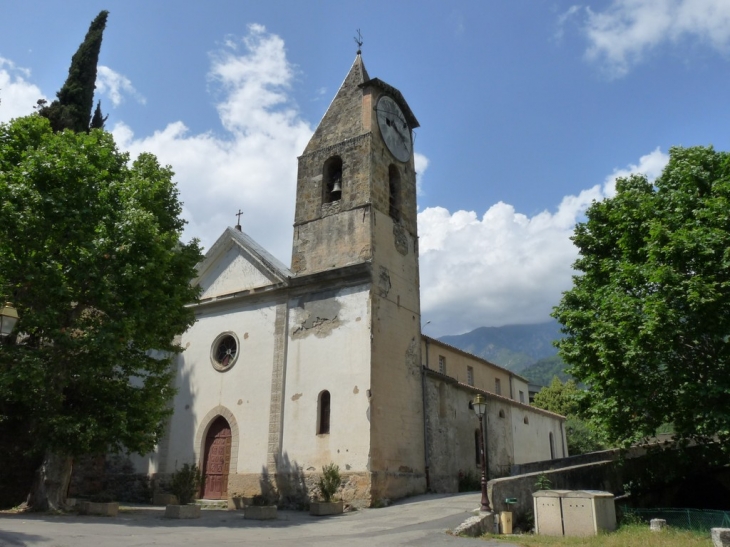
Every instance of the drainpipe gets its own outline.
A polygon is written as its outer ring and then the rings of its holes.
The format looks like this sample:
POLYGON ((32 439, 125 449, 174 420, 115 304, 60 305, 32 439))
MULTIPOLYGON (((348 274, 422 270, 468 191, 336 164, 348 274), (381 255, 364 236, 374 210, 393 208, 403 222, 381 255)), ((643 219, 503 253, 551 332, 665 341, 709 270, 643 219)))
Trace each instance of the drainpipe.
POLYGON ((510 395, 510 399, 514 400, 513 387, 513 374, 510 373, 509 376, 509 383, 510 395))
POLYGON ((424 448, 425 464, 425 474, 427 490, 430 490, 430 477, 429 473, 430 469, 429 447, 427 423, 427 413, 426 390, 426 370, 429 364, 429 341, 426 337, 424 340, 426 348, 425 365, 421 365, 422 381, 422 393, 423 415, 424 448))

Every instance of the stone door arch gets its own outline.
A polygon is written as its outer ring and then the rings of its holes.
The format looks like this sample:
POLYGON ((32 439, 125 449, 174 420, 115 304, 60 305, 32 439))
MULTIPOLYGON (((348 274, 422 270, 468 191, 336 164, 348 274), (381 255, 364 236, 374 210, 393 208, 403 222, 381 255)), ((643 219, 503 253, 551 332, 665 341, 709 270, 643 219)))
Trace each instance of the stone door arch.
POLYGON ((206 436, 204 453, 203 474, 203 499, 227 499, 227 489, 231 455, 231 427, 223 417, 218 417, 211 425, 206 436))
MULTIPOLYGON (((209 447, 210 440, 218 434, 216 422, 220 419, 227 425, 230 432, 229 440, 224 442, 227 446, 221 471, 222 477, 221 492, 216 499, 226 499, 228 494, 228 476, 237 472, 237 463, 239 447, 239 430, 236 419, 231 411, 222 405, 218 405, 207 413, 201 421, 195 436, 196 457, 203 475, 201 487, 201 492, 204 498, 206 494, 206 467, 208 463, 209 447)), ((219 445, 224 443, 220 440, 219 445)))

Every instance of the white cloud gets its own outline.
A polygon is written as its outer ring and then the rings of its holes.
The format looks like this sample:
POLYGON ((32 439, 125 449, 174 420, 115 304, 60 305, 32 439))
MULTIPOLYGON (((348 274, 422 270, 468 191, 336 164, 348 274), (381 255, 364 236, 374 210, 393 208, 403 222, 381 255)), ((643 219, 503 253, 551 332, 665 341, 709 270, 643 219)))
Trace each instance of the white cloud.
POLYGON ((604 64, 609 74, 618 77, 625 75, 632 66, 642 61, 651 50, 667 42, 677 43, 684 39, 696 39, 723 53, 730 51, 730 2, 726 0, 614 0, 604 11, 596 12, 587 7, 584 30, 590 42, 586 55, 588 59, 604 64))
POLYGON ((572 264, 577 257, 577 251, 570 239, 575 226, 592 202, 611 195, 615 192, 615 178, 641 171, 653 179, 659 174, 669 158, 658 149, 641 157, 638 164, 615 170, 603 183, 583 191, 577 196, 565 196, 555 212, 544 211, 531 217, 516 212, 513 206, 500 202, 490 207, 480 218, 475 211, 457 211, 452 213, 441 207, 428 208, 418 214, 421 282, 422 316, 424 321, 431 321, 433 335, 465 332, 481 326, 494 326, 548 321, 551 308, 558 303, 561 293, 572 286, 572 264))
POLYGON ((662 172, 669 160, 669 155, 664 153, 658 147, 653 151, 639 158, 639 164, 631 164, 625 168, 621 169, 615 169, 613 173, 605 179, 603 192, 606 197, 613 197, 615 194, 615 182, 617 178, 626 177, 633 173, 641 173, 646 175, 649 180, 653 182, 662 172))
POLYGON ((111 101, 114 107, 119 106, 124 100, 124 96, 128 95, 134 98, 139 104, 145 104, 146 100, 134 87, 131 82, 126 76, 114 71, 108 67, 101 65, 97 67, 96 92, 106 95, 111 101))
POLYGON ((30 76, 30 70, 16 66, 11 60, 0 57, 0 122, 5 122, 14 118, 30 114, 39 99, 46 99, 38 87, 26 81, 30 76))
POLYGON ((290 262, 292 228, 297 170, 297 156, 302 152, 313 130, 291 103, 289 89, 294 76, 293 68, 286 58, 283 40, 260 25, 250 25, 246 36, 238 41, 228 37, 222 50, 211 55, 212 64, 209 76, 212 87, 220 91, 220 99, 216 106, 225 132, 222 136, 211 133, 191 134, 182 121, 175 122, 147 137, 136 138, 128 126, 119 123, 112 131, 121 148, 128 150, 134 155, 145 150, 154 153, 162 163, 173 165, 184 206, 183 215, 188 221, 185 238, 198 237, 206 247, 210 246, 227 226, 236 225, 235 213, 241 208, 244 212, 241 222, 245 231, 286 264, 290 262))
POLYGON ((557 25, 557 29, 555 33, 554 38, 559 41, 563 38, 564 32, 564 28, 568 21, 572 19, 576 14, 580 13, 581 9, 581 5, 573 5, 558 17, 557 25))

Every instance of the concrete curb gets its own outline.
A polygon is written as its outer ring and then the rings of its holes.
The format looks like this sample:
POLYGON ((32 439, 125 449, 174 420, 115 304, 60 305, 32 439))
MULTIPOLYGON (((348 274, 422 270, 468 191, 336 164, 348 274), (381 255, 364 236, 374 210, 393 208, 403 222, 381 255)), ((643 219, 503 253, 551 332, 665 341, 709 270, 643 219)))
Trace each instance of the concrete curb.
POLYGON ((714 547, 724 547, 730 545, 730 528, 711 528, 711 535, 714 547))
POLYGON ((466 535, 472 537, 478 537, 485 533, 494 531, 494 513, 490 512, 481 512, 477 515, 469 518, 452 531, 455 536, 466 535))

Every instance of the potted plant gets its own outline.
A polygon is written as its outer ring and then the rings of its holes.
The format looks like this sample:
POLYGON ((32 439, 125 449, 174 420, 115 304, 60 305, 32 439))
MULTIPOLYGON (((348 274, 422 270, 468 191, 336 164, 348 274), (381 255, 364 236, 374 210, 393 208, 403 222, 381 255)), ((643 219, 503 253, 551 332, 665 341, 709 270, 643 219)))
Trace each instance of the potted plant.
POLYGON ((201 475, 199 468, 195 465, 184 464, 182 468, 174 473, 171 478, 170 489, 177 499, 178 504, 170 504, 166 505, 165 517, 170 518, 176 518, 180 519, 189 518, 199 518, 201 507, 198 505, 191 504, 195 499, 200 487, 201 475))
POLYGON ((310 514, 317 516, 324 516, 343 513, 344 508, 344 504, 342 500, 336 501, 333 500, 335 494, 342 484, 342 480, 339 472, 339 468, 335 463, 331 463, 322 467, 322 473, 318 485, 322 497, 322 501, 312 502, 310 505, 310 514))
POLYGON ((277 508, 276 504, 278 500, 278 493, 268 477, 262 484, 262 493, 254 496, 251 501, 251 505, 246 506, 244 510, 244 519, 262 520, 277 519, 277 508))

